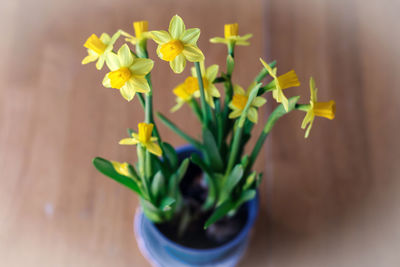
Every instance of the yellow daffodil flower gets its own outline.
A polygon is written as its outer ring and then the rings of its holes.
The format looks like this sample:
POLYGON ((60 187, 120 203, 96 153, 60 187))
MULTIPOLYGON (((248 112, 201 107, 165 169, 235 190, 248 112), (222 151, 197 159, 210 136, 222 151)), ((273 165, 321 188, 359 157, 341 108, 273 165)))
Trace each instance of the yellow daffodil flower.
POLYGON ((187 60, 191 62, 198 62, 204 60, 204 56, 201 50, 197 46, 196 44, 200 34, 200 30, 198 28, 186 29, 182 18, 176 15, 170 20, 169 32, 163 31, 151 31, 152 38, 158 45, 157 52, 158 56, 162 59, 169 62, 172 70, 176 73, 180 73, 184 70, 187 60))
POLYGON ((317 102, 317 88, 315 88, 315 82, 313 78, 311 76, 310 81, 310 88, 311 96, 310 105, 305 117, 301 126, 303 130, 307 127, 305 134, 306 139, 309 135, 310 131, 312 127, 315 116, 318 116, 327 118, 331 120, 334 119, 335 115, 336 107, 335 101, 332 100, 328 102, 317 102))
POLYGON ((129 177, 133 177, 130 170, 129 169, 129 164, 126 162, 122 163, 114 161, 111 161, 112 164, 116 172, 122 175, 129 177))
POLYGON ((200 89, 199 88, 197 78, 191 76, 186 79, 184 83, 179 84, 178 86, 173 89, 173 92, 176 96, 176 100, 177 104, 171 109, 171 113, 176 111, 183 106, 184 103, 188 102, 193 98, 193 94, 197 91, 200 89))
MULTIPOLYGON (((201 62, 200 63, 200 68, 201 70, 204 89, 205 97, 206 102, 213 108, 215 108, 214 101, 213 97, 218 98, 221 96, 218 90, 214 84, 213 83, 216 78, 218 74, 219 68, 219 66, 215 64, 210 66, 206 69, 205 70, 204 61, 203 61, 201 62)), ((191 69, 192 74, 192 78, 196 78, 191 80, 194 87, 195 86, 196 86, 195 95, 196 97, 200 97, 200 92, 198 83, 197 78, 197 74, 196 70, 193 66, 191 69)))
POLYGON ((145 77, 153 68, 153 61, 149 59, 137 58, 132 54, 126 43, 118 50, 118 54, 111 52, 106 55, 106 62, 111 72, 106 74, 103 80, 103 85, 108 88, 112 88, 119 89, 121 94, 126 100, 130 101, 133 99, 136 92, 145 93, 149 92, 150 88, 145 77))
MULTIPOLYGON (((247 103, 249 95, 251 91, 255 84, 254 82, 247 90, 247 92, 240 86, 235 84, 233 89, 234 93, 232 100, 229 104, 229 106, 233 111, 229 114, 229 118, 233 119, 239 117, 242 113, 247 103)), ((264 98, 258 96, 254 98, 248 111, 247 117, 252 123, 257 123, 258 117, 257 108, 259 108, 268 101, 264 98)))
POLYGON ((137 22, 133 22, 133 26, 135 33, 136 36, 133 36, 121 30, 121 34, 128 38, 124 39, 134 45, 135 45, 139 43, 144 40, 151 38, 151 34, 148 31, 148 21, 135 21, 137 22))
POLYGON ((238 33, 238 29, 239 25, 236 23, 232 24, 225 24, 224 31, 224 38, 220 37, 215 37, 210 39, 211 44, 212 43, 223 43, 229 45, 236 45, 247 46, 251 44, 247 41, 247 40, 252 37, 252 34, 247 34, 243 36, 239 36, 238 33))
POLYGON ((296 87, 300 86, 300 83, 296 74, 294 70, 289 71, 289 72, 278 77, 277 78, 276 72, 277 74, 277 68, 272 69, 265 61, 260 58, 260 60, 263 65, 266 69, 271 77, 273 77, 274 81, 272 82, 273 87, 272 93, 273 97, 278 103, 282 103, 282 104, 287 112, 288 110, 288 101, 287 97, 283 94, 283 90, 292 87, 296 87))
POLYGON ((157 156, 161 156, 162 155, 162 151, 160 147, 157 142, 157 138, 156 137, 152 137, 152 133, 154 125, 152 123, 146 124, 148 123, 139 123, 138 125, 138 129, 139 133, 132 133, 131 138, 125 138, 121 140, 120 140, 119 144, 124 145, 133 145, 140 144, 144 147, 151 153, 157 156))
POLYGON ((111 38, 108 34, 104 33, 99 38, 93 33, 87 40, 83 46, 87 48, 88 54, 82 61, 82 64, 87 64, 93 62, 97 60, 96 67, 99 71, 103 67, 105 60, 106 54, 112 50, 114 44, 119 37, 121 32, 116 32, 111 38))

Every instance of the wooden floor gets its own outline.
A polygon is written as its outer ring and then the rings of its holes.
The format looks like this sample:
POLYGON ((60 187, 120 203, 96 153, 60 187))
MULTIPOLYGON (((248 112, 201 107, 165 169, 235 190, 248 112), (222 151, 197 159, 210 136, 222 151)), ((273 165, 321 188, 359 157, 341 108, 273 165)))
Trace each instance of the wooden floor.
MULTIPOLYGON (((102 88, 101 81, 104 73, 96 71, 93 65, 81 66, 80 61, 85 56, 84 41, 92 33, 113 32, 120 28, 130 32, 132 20, 148 19, 151 30, 166 28, 172 15, 180 13, 188 26, 202 28, 199 45, 206 55, 207 64, 216 63, 224 66, 225 48, 221 45, 209 45, 208 38, 223 35, 223 23, 239 22, 241 33, 254 33, 251 47, 237 49, 238 65, 235 81, 246 87, 260 67, 258 57, 278 60, 279 73, 295 68, 303 85, 300 89, 288 89, 289 94, 302 94, 302 102, 308 101, 308 77, 314 75, 321 100, 336 99, 338 117, 333 121, 316 119, 310 138, 305 141, 300 126, 304 113, 292 114, 278 122, 257 165, 257 169, 266 173, 262 186, 261 209, 248 251, 240 266, 400 266, 400 204, 399 200, 400 156, 400 74, 400 41, 398 13, 400 2, 395 0, 307 0, 187 1, 139 0, 89 1, 3 0, 0 5, 1 52, 0 71, 0 266, 149 266, 139 252, 132 231, 133 215, 137 206, 137 198, 128 190, 97 173, 91 165, 91 159, 97 155, 121 161, 135 161, 135 149, 118 146, 117 141, 125 136, 125 129, 136 125, 144 117, 138 102, 127 103, 114 90, 102 88)), ((175 101, 170 91, 186 75, 173 75, 167 64, 156 59, 154 71, 155 108, 166 114, 175 101)), ((184 109, 172 116, 184 128, 194 136, 199 130, 196 120, 184 109)), ((185 143, 160 124, 162 136, 176 146, 185 143)), ((274 104, 271 99, 260 114, 263 122, 274 104)), ((154 46, 151 55, 155 59, 154 46)))

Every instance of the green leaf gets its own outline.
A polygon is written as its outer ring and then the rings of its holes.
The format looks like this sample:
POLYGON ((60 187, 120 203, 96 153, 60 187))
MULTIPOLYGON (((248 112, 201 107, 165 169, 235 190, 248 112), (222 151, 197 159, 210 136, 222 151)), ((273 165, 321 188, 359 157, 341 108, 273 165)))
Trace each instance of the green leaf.
POLYGON ((229 197, 232 191, 241 179, 243 175, 243 169, 242 165, 238 164, 237 164, 233 169, 229 175, 227 177, 224 183, 222 188, 220 188, 221 196, 219 200, 219 203, 225 202, 229 197))
POLYGON ((242 192, 240 197, 239 198, 235 203, 233 210, 237 210, 242 204, 252 199, 256 196, 256 190, 252 189, 250 189, 242 192))
POLYGON ((164 152, 164 157, 166 157, 171 164, 174 170, 175 169, 178 167, 178 158, 177 154, 175 150, 169 143, 163 142, 162 144, 164 152))
POLYGON ((154 197, 157 199, 158 197, 159 196, 163 194, 165 189, 165 178, 163 175, 161 170, 157 172, 153 178, 153 180, 151 186, 151 191, 154 197))
POLYGON ((96 169, 103 174, 111 178, 129 188, 134 191, 141 196, 143 195, 138 185, 134 180, 129 177, 119 174, 114 168, 111 162, 105 159, 98 157, 97 157, 93 159, 93 163, 96 169))
POLYGON ((178 179, 178 183, 180 182, 186 173, 188 167, 190 162, 189 158, 187 158, 183 160, 176 173, 177 179, 178 179))
POLYGON ((203 210, 208 210, 213 207, 216 201, 217 195, 217 190, 216 185, 214 180, 210 178, 210 176, 206 174, 204 174, 204 177, 206 181, 208 188, 208 192, 207 197, 203 205, 203 210))
POLYGON ((243 190, 246 190, 251 188, 253 184, 256 179, 257 174, 255 171, 251 173, 246 179, 246 181, 243 187, 243 190))
POLYGON ((223 167, 223 162, 221 157, 219 151, 217 144, 213 135, 208 128, 203 128, 203 139, 204 145, 202 150, 204 155, 205 155, 209 164, 212 168, 214 170, 218 172, 222 171, 224 166, 223 167))
POLYGON ((244 155, 241 160, 241 164, 244 170, 246 168, 248 163, 249 163, 249 157, 248 155, 244 155))
POLYGON ((168 211, 171 210, 172 207, 171 206, 176 202, 174 198, 170 197, 167 197, 163 198, 160 205, 160 209, 164 211, 168 211))
POLYGON ((210 217, 209 217, 204 226, 204 229, 207 229, 209 226, 225 216, 234 206, 233 202, 229 200, 223 203, 218 207, 216 209, 210 217))
POLYGON ((163 217, 162 214, 159 209, 156 208, 153 204, 146 200, 142 198, 140 198, 140 203, 144 213, 147 218, 153 222, 158 223, 162 222, 163 221, 163 217))
POLYGON ((176 174, 172 174, 169 178, 168 185, 168 194, 171 196, 175 196, 178 192, 179 191, 178 189, 179 183, 178 178, 176 174))

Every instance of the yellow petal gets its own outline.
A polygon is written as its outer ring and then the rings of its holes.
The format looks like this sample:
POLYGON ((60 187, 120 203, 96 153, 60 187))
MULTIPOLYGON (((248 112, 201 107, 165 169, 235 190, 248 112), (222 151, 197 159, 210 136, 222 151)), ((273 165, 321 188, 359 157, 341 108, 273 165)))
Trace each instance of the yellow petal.
POLYGON ((205 75, 210 83, 212 83, 214 81, 218 74, 219 68, 219 66, 215 64, 207 68, 205 75))
POLYGON ((310 89, 311 101, 313 102, 317 102, 317 91, 318 91, 315 85, 315 81, 312 76, 310 79, 310 89))
POLYGON ((235 45, 240 46, 249 46, 250 44, 250 42, 239 40, 235 42, 235 45))
POLYGON ((159 157, 162 155, 162 151, 160 147, 157 143, 149 142, 145 144, 144 144, 148 151, 153 154, 159 157))
POLYGON ((135 58, 131 66, 129 68, 133 75, 145 75, 149 73, 152 69, 154 65, 154 64, 153 60, 149 59, 141 58, 135 58))
POLYGON ((169 27, 169 32, 172 38, 175 39, 180 39, 181 35, 185 32, 185 26, 183 21, 181 17, 177 15, 176 15, 171 19, 169 27))
POLYGON ((215 85, 211 84, 208 88, 208 90, 207 90, 211 96, 218 98, 220 97, 220 93, 216 87, 215 85))
POLYGON ((313 121, 314 115, 312 110, 309 110, 306 114, 306 115, 303 120, 302 123, 301 128, 304 129, 306 128, 307 124, 309 124, 312 119, 313 121))
POLYGON ((131 52, 127 44, 124 44, 118 51, 118 55, 121 66, 125 67, 129 67, 132 63, 133 61, 133 57, 131 52))
POLYGON ((110 80, 108 76, 108 72, 104 77, 102 82, 103 86, 107 88, 111 88, 111 85, 110 80))
POLYGON ((204 56, 202 52, 197 46, 191 45, 185 45, 183 50, 182 52, 183 54, 186 58, 188 60, 191 62, 199 62, 204 60, 204 56))
POLYGON ((150 90, 149 84, 148 83, 145 77, 141 76, 133 76, 128 82, 130 86, 134 86, 133 87, 136 92, 144 93, 148 93, 150 90))
POLYGON ((260 60, 264 67, 265 67, 269 74, 270 75, 275 79, 277 79, 276 74, 276 70, 273 70, 265 61, 260 58, 260 60))
POLYGON ((115 53, 111 52, 110 52, 106 54, 106 63, 109 69, 112 71, 118 70, 121 66, 119 59, 119 58, 115 53))
POLYGON ((106 33, 102 33, 100 37, 100 39, 104 44, 108 44, 111 40, 111 37, 106 33))
POLYGON ((206 101, 210 106, 210 107, 214 109, 215 107, 214 100, 212 96, 213 95, 211 95, 208 93, 206 93, 205 96, 206 101))
POLYGON ((212 43, 223 43, 225 44, 229 42, 224 38, 220 37, 213 37, 215 38, 211 38, 209 41, 212 43))
POLYGON ((168 42, 172 39, 169 33, 165 31, 151 31, 151 36, 154 41, 158 44, 160 45, 168 42))
POLYGON ((184 102, 181 98, 177 97, 176 100, 177 104, 176 102, 176 105, 171 108, 170 111, 172 113, 176 111, 182 107, 184 105, 185 101, 184 102))
POLYGON ((117 40, 120 36, 121 35, 121 31, 117 31, 111 38, 110 42, 107 44, 112 45, 117 41, 117 40))
POLYGON ((238 84, 234 84, 233 90, 234 92, 234 94, 244 95, 246 94, 244 89, 239 85, 238 84))
POLYGON ((183 34, 180 40, 186 44, 189 44, 196 45, 197 40, 198 41, 200 34, 200 29, 196 28, 193 28, 186 30, 183 34))
POLYGON ((81 63, 83 64, 87 64, 91 62, 95 61, 100 57, 97 55, 90 55, 90 54, 84 58, 81 63))
POLYGON ((256 124, 258 120, 258 116, 256 108, 251 107, 248 111, 247 118, 252 122, 255 124, 256 124))
POLYGON ((96 68, 99 70, 101 70, 104 65, 105 59, 105 58, 102 54, 102 57, 101 55, 96 63, 96 68))
POLYGON ((136 91, 134 87, 129 83, 127 82, 125 85, 120 88, 120 92, 123 97, 128 101, 130 101, 134 98, 136 91))
POLYGON ((242 110, 236 109, 238 110, 234 110, 229 114, 229 118, 232 119, 236 118, 240 116, 242 112, 242 110))
POLYGON ((121 145, 135 145, 139 143, 139 141, 135 139, 131 138, 125 138, 119 141, 120 146, 121 145))
POLYGON ((170 61, 170 66, 172 70, 176 73, 182 73, 184 69, 186 64, 186 60, 184 55, 183 54, 179 54, 181 55, 176 56, 174 60, 170 61))
POLYGON ((267 101, 265 98, 261 97, 257 97, 253 100, 252 105, 259 108, 260 107, 264 105, 267 101))

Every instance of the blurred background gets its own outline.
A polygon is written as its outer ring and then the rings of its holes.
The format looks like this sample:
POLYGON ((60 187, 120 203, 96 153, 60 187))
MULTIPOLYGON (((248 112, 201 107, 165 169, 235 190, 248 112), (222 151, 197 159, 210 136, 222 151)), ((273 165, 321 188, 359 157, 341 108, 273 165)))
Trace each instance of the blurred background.
MULTIPOLYGON (((396 0, 284 0, 210 1, 132 0, 96 1, 2 0, 0 6, 1 51, 0 72, 0 266, 149 266, 138 250, 133 233, 133 216, 139 200, 132 192, 98 173, 90 163, 95 155, 120 161, 135 161, 135 148, 119 146, 117 142, 126 135, 126 127, 134 128, 144 117, 137 100, 127 103, 116 90, 103 88, 101 83, 105 70, 98 72, 93 65, 82 66, 80 62, 86 54, 83 44, 90 34, 113 33, 118 29, 133 32, 132 21, 148 19, 150 30, 166 29, 172 15, 179 14, 188 26, 202 28, 199 46, 206 54, 206 64, 220 64, 224 70, 226 53, 224 45, 211 45, 208 38, 223 35, 223 24, 239 22, 239 34, 254 33, 250 47, 240 47, 236 49, 237 67, 233 80, 246 88, 260 69, 259 57, 277 61, 279 74, 295 69, 302 83, 302 87, 288 90, 289 95, 302 94, 301 102, 307 102, 309 97, 308 80, 311 75, 315 77, 321 101, 336 100, 338 112, 334 121, 317 118, 309 138, 305 140, 300 126, 304 113, 293 113, 278 122, 255 167, 265 174, 261 190, 261 209, 248 251, 239 266, 400 266, 400 204, 399 200, 400 152, 399 132, 400 128, 400 41, 398 13, 400 2, 396 0)), ((153 73, 155 108, 172 118, 192 135, 199 135, 199 125, 186 107, 173 115, 168 113, 175 101, 171 90, 189 74, 189 68, 182 75, 174 75, 167 64, 156 57, 154 44, 149 42, 150 55, 156 62, 153 73)), ((177 147, 186 143, 159 123, 163 138, 177 147)), ((270 98, 259 114, 263 123, 275 104, 270 98)))

